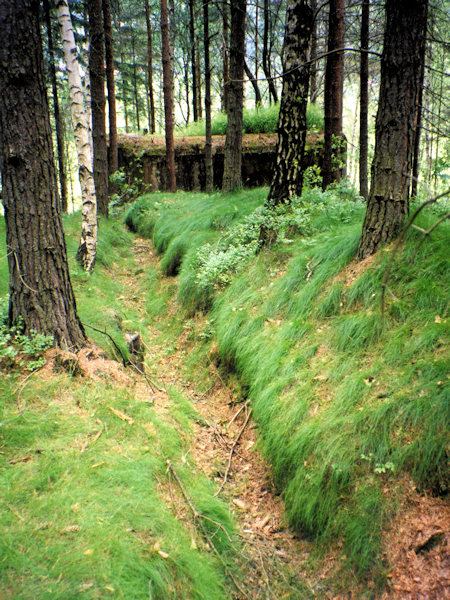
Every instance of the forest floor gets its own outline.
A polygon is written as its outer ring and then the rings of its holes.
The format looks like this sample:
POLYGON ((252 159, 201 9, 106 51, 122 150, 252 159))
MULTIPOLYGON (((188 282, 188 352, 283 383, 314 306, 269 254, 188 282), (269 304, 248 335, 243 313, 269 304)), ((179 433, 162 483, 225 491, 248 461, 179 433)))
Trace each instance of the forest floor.
MULTIPOLYGON (((257 448, 257 432, 251 417, 251 410, 248 404, 224 379, 217 364, 212 350, 209 363, 202 366, 207 369, 208 389, 204 391, 204 382, 199 386, 185 374, 186 355, 193 349, 187 328, 167 355, 167 349, 160 339, 160 332, 149 325, 147 329, 147 349, 151 365, 148 374, 151 380, 157 380, 163 390, 175 385, 189 399, 201 418, 196 422, 194 440, 190 453, 199 469, 217 484, 218 491, 230 504, 239 527, 238 533, 243 545, 243 556, 248 568, 238 579, 245 596, 238 594, 236 598, 270 599, 295 598, 295 589, 303 597, 314 597, 322 586, 312 579, 307 565, 311 552, 311 545, 307 541, 296 538, 286 523, 283 503, 273 486, 269 469, 257 448)), ((158 260, 151 242, 137 236, 133 250, 139 275, 130 277, 129 273, 120 274, 127 292, 124 301, 137 303, 139 312, 145 311, 141 280, 150 268, 158 269, 158 260)), ((155 389, 155 410, 166 411, 169 398, 165 392, 155 389)), ((174 318, 179 309, 176 303, 176 297, 172 297, 169 312, 174 318)), ((172 497, 173 509, 179 516, 183 514, 179 504, 172 497)), ((334 598, 330 590, 325 597, 334 598)), ((170 503, 170 490, 165 490, 170 503)), ((206 319, 198 315, 197 319, 206 319)))

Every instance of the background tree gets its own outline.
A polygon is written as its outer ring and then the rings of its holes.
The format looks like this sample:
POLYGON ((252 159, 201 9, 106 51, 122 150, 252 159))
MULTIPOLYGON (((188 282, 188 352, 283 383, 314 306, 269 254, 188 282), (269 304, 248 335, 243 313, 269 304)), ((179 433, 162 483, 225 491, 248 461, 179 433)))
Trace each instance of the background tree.
POLYGON ((169 43, 169 30, 167 0, 161 0, 161 34, 163 73, 165 125, 166 153, 166 189, 172 192, 176 191, 175 163, 174 156, 174 138, 173 131, 174 125, 173 102, 173 96, 170 52, 169 43))
POLYGON ((245 51, 246 0, 231 0, 230 57, 230 66, 227 96, 227 115, 228 119, 224 155, 223 190, 228 192, 241 186, 242 140, 243 98, 243 83, 245 51))
POLYGON ((154 134, 156 130, 154 97, 153 80, 153 35, 150 14, 149 4, 148 0, 145 0, 146 27, 147 29, 147 62, 148 84, 148 116, 149 130, 151 134, 154 134))
POLYGON ((46 25, 48 42, 49 64, 52 88, 53 107, 54 111, 56 140, 57 144, 60 188, 62 208, 63 212, 67 212, 68 204, 68 196, 64 144, 64 127, 60 112, 57 81, 56 74, 56 59, 54 50, 52 28, 50 13, 49 0, 44 0, 44 8, 46 25))
POLYGON ((311 36, 313 30, 314 16, 310 0, 287 0, 283 64, 284 71, 283 78, 283 86, 278 124, 277 143, 277 153, 272 182, 266 206, 273 207, 281 203, 289 203, 292 197, 301 195, 303 182, 304 160, 304 153, 307 127, 306 114, 309 87, 310 69, 309 56, 311 36))
POLYGON ((213 170, 212 147, 211 124, 211 85, 210 81, 211 77, 210 62, 210 50, 209 27, 209 0, 203 0, 204 39, 205 87, 205 189, 209 194, 213 189, 213 170))
POLYGON ((105 48, 106 80, 107 84, 108 104, 109 136, 108 173, 111 174, 118 170, 117 122, 116 101, 114 66, 114 55, 112 31, 111 10, 110 0, 102 0, 103 17, 105 48))
POLYGON ((45 85, 39 23, 39 0, 0 0, 0 89, 0 157, 7 240, 10 287, 9 319, 11 324, 21 318, 26 333, 33 331, 53 335, 57 346, 76 349, 86 344, 86 336, 78 317, 68 269, 66 249, 57 190, 48 107, 45 85))
POLYGON ((344 46, 344 14, 345 0, 330 0, 329 7, 328 55, 326 59, 324 100, 324 118, 325 122, 324 137, 324 151, 322 175, 324 189, 331 183, 340 179, 339 169, 335 164, 335 151, 343 132, 343 71, 344 53, 335 51, 344 46))
POLYGON ((93 269, 95 263, 97 243, 97 206, 94 182, 92 172, 92 160, 89 130, 85 112, 77 50, 73 31, 71 18, 67 0, 58 0, 57 7, 57 13, 60 26, 64 52, 66 62, 69 87, 72 122, 77 150, 80 183, 82 196, 82 230, 80 243, 77 254, 77 258, 88 272, 93 269))
POLYGON ((361 48, 360 61, 360 116, 359 155, 359 186, 360 194, 367 202, 368 196, 368 120, 369 98, 368 82, 369 74, 369 60, 368 56, 369 44, 369 27, 370 5, 369 0, 363 0, 362 4, 360 50, 361 48))
POLYGON ((424 59, 428 2, 423 0, 386 0, 386 27, 381 65, 381 81, 379 103, 376 122, 376 137, 369 199, 357 256, 362 259, 376 252, 382 244, 389 242, 397 236, 409 211, 409 194, 416 120, 416 109, 421 83, 421 66, 424 59))
POLYGON ((89 55, 89 66, 91 89, 92 126, 93 146, 93 169, 98 213, 107 216, 108 212, 108 170, 105 115, 105 54, 102 0, 87 0, 89 23, 90 48, 89 55))

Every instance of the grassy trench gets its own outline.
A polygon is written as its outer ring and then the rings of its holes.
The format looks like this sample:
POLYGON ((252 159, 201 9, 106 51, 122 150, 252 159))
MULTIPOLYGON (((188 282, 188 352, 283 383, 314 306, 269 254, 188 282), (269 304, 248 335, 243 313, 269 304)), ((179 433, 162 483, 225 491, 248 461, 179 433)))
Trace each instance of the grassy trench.
MULTIPOLYGON (((395 513, 406 481, 412 481, 418 490, 440 495, 448 493, 448 425, 450 414, 448 370, 448 223, 444 223, 413 257, 423 234, 412 229, 396 259, 390 280, 385 321, 380 318, 381 282, 393 248, 389 247, 359 266, 354 261, 364 210, 345 185, 330 193, 309 189, 289 214, 279 214, 273 227, 278 227, 280 242, 261 252, 255 252, 255 241, 262 212, 253 209, 264 202, 266 190, 243 191, 230 196, 191 194, 145 196, 132 206, 125 219, 129 226, 154 240, 165 274, 178 274, 179 303, 185 308, 187 320, 197 310, 207 311, 208 332, 198 339, 215 336, 222 365, 238 375, 246 395, 250 398, 260 430, 263 451, 272 464, 276 483, 284 497, 290 522, 300 533, 320 542, 319 547, 339 546, 344 563, 362 580, 373 577, 381 588, 389 566, 382 561, 383 532, 395 513)), ((431 211, 418 224, 425 228, 438 217, 431 211)), ((164 315, 164 306, 148 305, 150 313, 164 315)))
MULTIPOLYGON (((38 372, 26 377, 26 361, 20 366, 1 356, 0 389, 0 598, 30 599, 120 598, 147 599, 224 600, 233 597, 233 587, 222 564, 208 548, 192 522, 179 489, 169 475, 166 461, 170 460, 196 507, 202 514, 219 523, 233 536, 234 524, 226 505, 214 495, 215 487, 198 469, 189 455, 194 424, 199 418, 180 389, 169 388, 165 411, 157 411, 150 389, 134 386, 132 380, 116 381, 106 371, 95 378, 72 375, 63 370, 48 377, 38 372)), ((125 231, 121 222, 112 220, 100 223, 99 253, 95 271, 91 276, 82 272, 74 260, 79 234, 79 214, 65 219, 70 266, 81 320, 100 329, 106 328, 119 343, 127 329, 145 331, 146 317, 127 297, 129 290, 123 288, 121 275, 136 273, 136 267, 131 250, 133 236, 125 231)), ((231 571, 235 571, 235 555, 225 534, 209 521, 204 521, 220 554, 231 571)), ((7 272, 3 260, 0 282, 2 295, 6 293, 7 272)), ((110 345, 105 336, 89 330, 98 344, 110 345)))

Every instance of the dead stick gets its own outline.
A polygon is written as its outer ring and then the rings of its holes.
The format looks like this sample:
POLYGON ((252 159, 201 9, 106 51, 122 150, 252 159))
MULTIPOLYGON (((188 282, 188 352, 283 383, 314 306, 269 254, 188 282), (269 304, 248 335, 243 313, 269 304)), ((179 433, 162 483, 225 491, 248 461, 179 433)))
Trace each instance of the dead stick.
MULTIPOLYGON (((178 484, 182 492, 183 496, 189 507, 194 517, 194 521, 198 521, 198 523, 203 535, 211 548, 214 552, 223 566, 227 574, 239 592, 244 598, 248 599, 247 595, 238 583, 215 546, 200 518, 205 518, 202 514, 197 511, 185 489, 183 484, 177 474, 170 460, 166 461, 169 470, 178 484)), ((226 532, 222 525, 216 522, 215 524, 218 525, 226 532)))
POLYGON ((230 425, 234 422, 240 413, 248 406, 249 402, 249 400, 247 400, 238 410, 227 425, 226 428, 228 429, 230 425))
POLYGON ((229 473, 231 467, 232 459, 235 449, 249 421, 251 415, 252 409, 250 408, 245 421, 234 442, 231 448, 228 461, 227 467, 221 484, 218 490, 215 494, 216 497, 222 490, 227 481, 229 473))

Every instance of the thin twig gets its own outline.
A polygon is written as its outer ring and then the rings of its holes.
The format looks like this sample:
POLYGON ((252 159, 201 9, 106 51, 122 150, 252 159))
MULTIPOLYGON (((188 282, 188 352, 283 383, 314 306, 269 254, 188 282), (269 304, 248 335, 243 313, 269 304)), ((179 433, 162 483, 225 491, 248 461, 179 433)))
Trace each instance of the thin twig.
POLYGON ((106 331, 104 331, 86 323, 82 323, 82 325, 91 329, 97 332, 107 336, 112 342, 114 346, 119 353, 122 359, 123 366, 126 367, 126 360, 120 348, 117 344, 112 336, 106 331))
POLYGON ((249 421, 252 411, 251 407, 244 422, 244 423, 239 432, 231 448, 226 469, 224 475, 222 482, 218 490, 215 494, 215 496, 219 495, 227 481, 228 477, 231 467, 232 460, 235 449, 249 421))
POLYGON ((236 419, 243 410, 248 406, 249 402, 249 400, 247 400, 238 410, 226 426, 226 428, 227 430, 236 419))
POLYGON ((31 291, 35 293, 39 293, 38 291, 28 285, 24 280, 22 276, 18 261, 17 255, 15 250, 13 248, 12 250, 15 260, 16 266, 18 271, 19 277, 24 286, 28 288, 31 291))
POLYGON ((223 566, 225 571, 238 591, 244 598, 248 599, 247 595, 238 583, 233 575, 219 552, 213 542, 201 519, 205 518, 219 526, 225 533, 227 533, 225 529, 222 525, 207 518, 196 510, 183 484, 175 470, 170 460, 166 461, 170 473, 171 473, 179 486, 185 500, 193 515, 194 519, 198 524, 205 539, 210 547, 216 555, 223 566))
POLYGON ((264 562, 262 554, 259 547, 257 547, 257 549, 260 559, 262 573, 263 573, 266 585, 267 599, 267 600, 271 600, 270 599, 272 595, 270 587, 270 583, 268 575, 264 565, 264 562))

